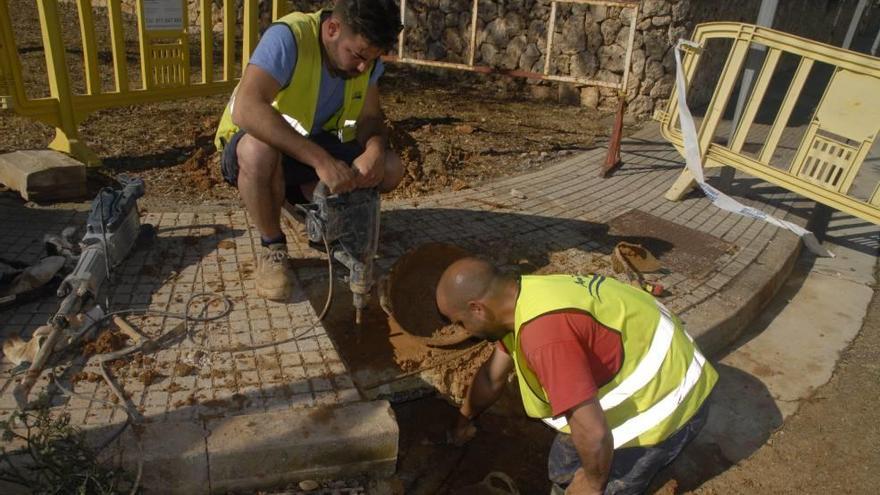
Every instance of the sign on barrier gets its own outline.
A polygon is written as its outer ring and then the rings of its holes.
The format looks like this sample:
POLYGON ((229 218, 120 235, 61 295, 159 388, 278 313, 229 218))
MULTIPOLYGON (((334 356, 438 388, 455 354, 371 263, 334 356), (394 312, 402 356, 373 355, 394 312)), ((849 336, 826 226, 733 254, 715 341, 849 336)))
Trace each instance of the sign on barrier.
POLYGON ((143 4, 144 22, 146 31, 165 30, 169 30, 182 31, 185 25, 184 18, 184 0, 141 0, 143 4))

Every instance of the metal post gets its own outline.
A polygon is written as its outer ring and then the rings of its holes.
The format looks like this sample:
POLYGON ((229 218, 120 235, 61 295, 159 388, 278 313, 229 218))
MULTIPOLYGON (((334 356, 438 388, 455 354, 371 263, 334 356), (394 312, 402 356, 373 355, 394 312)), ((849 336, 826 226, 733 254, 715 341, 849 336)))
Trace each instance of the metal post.
POLYGON ((856 7, 844 40, 842 46, 845 49, 849 49, 853 40, 855 34, 868 0, 860 0, 856 7))
POLYGON ((871 49, 871 53, 874 57, 875 56, 877 55, 878 47, 880 47, 880 30, 878 30, 878 32, 871 49))
MULTIPOLYGON (((728 138, 728 144, 732 141, 737 128, 739 124, 746 101, 751 91, 755 76, 762 64, 763 55, 766 51, 766 47, 759 45, 750 48, 743 73, 741 86, 737 96, 737 100, 728 138)), ((772 27, 779 0, 762 0, 756 22, 758 26, 772 27)), ((724 167, 721 172, 720 177, 722 187, 729 186, 735 174, 735 170, 729 167, 724 167)), ((748 132, 747 128, 744 132, 748 132)))
POLYGON ((628 93, 628 83, 636 25, 639 13, 638 3, 632 8, 630 28, 625 59, 625 64, 621 87, 618 91, 618 107, 607 150, 605 163, 599 174, 600 177, 607 177, 622 164, 621 155, 620 153, 623 129, 623 121, 626 109, 628 93))

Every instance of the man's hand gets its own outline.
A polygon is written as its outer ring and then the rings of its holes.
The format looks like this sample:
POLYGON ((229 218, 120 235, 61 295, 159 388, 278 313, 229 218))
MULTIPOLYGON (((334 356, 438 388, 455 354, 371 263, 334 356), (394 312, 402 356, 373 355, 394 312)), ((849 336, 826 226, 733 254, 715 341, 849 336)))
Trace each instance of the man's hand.
POLYGON ((583 468, 579 468, 575 473, 571 482, 564 493, 567 495, 600 495, 604 493, 604 489, 597 489, 593 487, 587 478, 583 468))
POLYGON ((383 181, 385 170, 385 156, 384 151, 373 151, 368 149, 354 160, 353 167, 357 170, 358 174, 356 178, 356 187, 361 188, 368 188, 377 186, 383 181))
POLYGON ((468 419, 464 414, 459 413, 454 426, 448 433, 448 439, 449 443, 458 447, 462 446, 471 440, 476 435, 477 430, 472 420, 468 419))
POLYGON ((344 162, 331 158, 314 168, 319 178, 329 189, 331 193, 335 194, 348 192, 352 190, 356 187, 356 176, 355 171, 344 162))
POLYGON ((597 398, 593 398, 578 405, 568 411, 566 416, 571 429, 571 438, 582 462, 582 467, 577 470, 566 494, 586 494, 603 493, 610 471, 613 455, 613 437, 597 398))

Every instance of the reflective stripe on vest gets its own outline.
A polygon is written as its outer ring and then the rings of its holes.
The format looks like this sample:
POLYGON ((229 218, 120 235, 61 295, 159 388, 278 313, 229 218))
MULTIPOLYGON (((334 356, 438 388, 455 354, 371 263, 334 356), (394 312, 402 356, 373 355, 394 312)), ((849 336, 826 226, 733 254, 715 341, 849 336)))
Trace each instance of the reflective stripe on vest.
MULTIPOLYGON (((671 392, 649 409, 630 419, 612 430, 614 448, 618 448, 649 430, 672 414, 697 383, 704 368, 705 358, 697 349, 682 382, 678 388, 671 392)), ((609 410, 622 402, 650 381, 659 369, 671 343, 675 325, 671 318, 663 313, 647 357, 642 360, 634 373, 599 400, 603 410, 609 410)), ((558 430, 567 429, 568 423, 564 415, 556 418, 541 418, 545 423, 558 430)))
POLYGON ((522 354, 519 339, 520 330, 525 323, 544 314, 560 310, 574 310, 586 312, 604 326, 621 334, 624 359, 615 377, 599 389, 598 398, 614 438, 615 448, 653 445, 665 439, 688 421, 709 394, 717 380, 717 373, 699 352, 676 318, 649 294, 621 282, 596 275, 579 277, 552 275, 554 276, 523 276, 516 312, 515 330, 503 339, 514 359, 524 407, 529 416, 540 418, 553 427, 567 433, 571 431, 564 417, 552 418, 552 410, 545 391, 522 354))
MULTIPOLYGON (((308 136, 314 126, 314 117, 318 102, 323 63, 320 42, 321 20, 322 11, 309 14, 294 12, 281 18, 275 23, 286 25, 294 36, 297 47, 297 61, 289 84, 278 92, 272 104, 288 124, 301 135, 308 136)), ((355 125, 363 107, 369 86, 369 80, 376 62, 372 62, 364 72, 345 81, 342 107, 322 126, 323 130, 334 133, 341 142, 352 141, 356 136, 355 125)), ((215 145, 221 150, 239 129, 232 121, 232 111, 234 107, 237 85, 221 118, 215 138, 215 145)))

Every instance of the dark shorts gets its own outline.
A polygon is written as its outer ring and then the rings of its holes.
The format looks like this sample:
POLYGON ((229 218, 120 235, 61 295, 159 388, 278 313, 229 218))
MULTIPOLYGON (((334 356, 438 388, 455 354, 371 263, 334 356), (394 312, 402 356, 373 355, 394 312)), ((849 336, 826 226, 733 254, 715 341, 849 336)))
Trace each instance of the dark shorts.
MULTIPOLYGON (((284 176, 287 200, 292 203, 308 203, 301 191, 299 185, 315 183, 319 180, 317 174, 313 168, 287 155, 282 155, 282 165, 284 176)), ((311 141, 320 146, 336 159, 343 161, 351 166, 356 158, 363 153, 363 148, 356 139, 342 144, 333 134, 327 132, 308 137, 311 141)), ((237 156, 237 146, 245 131, 239 129, 224 146, 221 157, 221 171, 224 179, 236 188, 239 171, 237 156)))
MULTIPOLYGON (((703 404, 694 416, 677 432, 659 444, 651 447, 635 447, 618 449, 614 451, 611 469, 604 495, 627 495, 644 493, 654 476, 663 468, 671 463, 700 431, 706 423, 708 417, 710 397, 703 404)), ((576 470, 582 466, 581 461, 570 434, 558 433, 552 445, 548 460, 548 472, 550 480, 553 484, 553 493, 563 493, 573 477, 576 470)))

